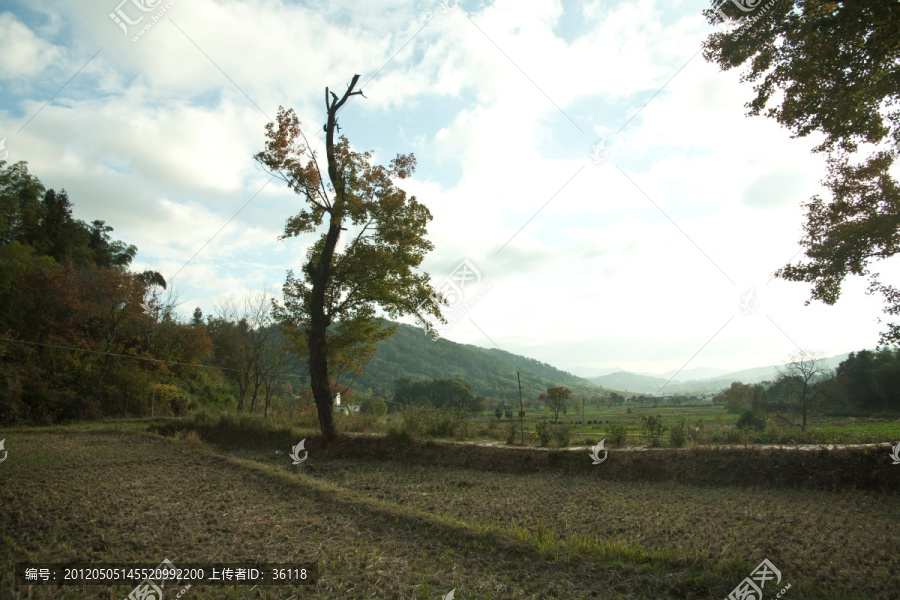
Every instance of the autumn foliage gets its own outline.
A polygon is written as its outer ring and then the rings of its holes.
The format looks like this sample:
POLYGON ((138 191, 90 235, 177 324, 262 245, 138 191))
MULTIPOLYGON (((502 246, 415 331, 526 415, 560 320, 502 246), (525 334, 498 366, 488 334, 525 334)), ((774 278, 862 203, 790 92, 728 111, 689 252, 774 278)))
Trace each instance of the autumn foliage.
POLYGON ((122 416, 182 414, 210 395, 217 384, 216 373, 189 365, 198 364, 212 349, 204 327, 180 323, 172 316, 171 307, 147 314, 142 306, 159 274, 130 272, 128 268, 137 248, 109 238, 110 227, 98 220, 89 225, 72 217, 70 203, 64 191, 46 190, 37 178, 29 174, 23 162, 8 167, 0 161, 0 423, 48 423, 107 416, 122 416))

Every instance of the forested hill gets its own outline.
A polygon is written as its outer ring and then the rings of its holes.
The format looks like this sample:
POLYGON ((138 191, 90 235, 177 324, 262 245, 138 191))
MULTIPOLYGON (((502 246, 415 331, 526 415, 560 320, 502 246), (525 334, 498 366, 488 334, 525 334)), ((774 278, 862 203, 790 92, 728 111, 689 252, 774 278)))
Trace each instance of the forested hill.
POLYGON ((381 395, 392 397, 395 380, 404 377, 415 379, 458 378, 469 382, 474 394, 505 399, 519 398, 515 364, 521 372, 523 397, 535 398, 549 387, 565 386, 578 393, 591 393, 604 389, 583 379, 536 360, 495 349, 485 349, 473 345, 461 344, 443 339, 433 340, 421 328, 399 323, 396 335, 379 343, 375 354, 366 366, 364 375, 353 385, 353 389, 364 390, 369 388, 381 395))

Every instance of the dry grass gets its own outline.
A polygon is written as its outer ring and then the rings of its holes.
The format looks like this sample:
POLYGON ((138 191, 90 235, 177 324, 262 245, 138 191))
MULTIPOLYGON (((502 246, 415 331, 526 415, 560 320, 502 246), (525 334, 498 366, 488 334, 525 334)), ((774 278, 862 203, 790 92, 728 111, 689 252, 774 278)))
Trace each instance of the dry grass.
POLYGON ((12 566, 16 561, 151 562, 199 563, 253 561, 319 563, 319 583, 316 589, 193 586, 182 598, 436 599, 455 588, 457 598, 602 598, 606 599, 723 598, 766 556, 792 585, 785 600, 897 597, 900 509, 894 497, 855 491, 836 493, 793 490, 720 489, 653 483, 604 481, 576 473, 495 473, 452 467, 425 467, 392 462, 310 459, 298 467, 272 449, 229 449, 230 457, 191 448, 204 443, 187 432, 179 443, 151 435, 83 430, 5 433, 9 459, 0 466, 0 598, 125 598, 131 587, 17 587, 13 593, 12 566))

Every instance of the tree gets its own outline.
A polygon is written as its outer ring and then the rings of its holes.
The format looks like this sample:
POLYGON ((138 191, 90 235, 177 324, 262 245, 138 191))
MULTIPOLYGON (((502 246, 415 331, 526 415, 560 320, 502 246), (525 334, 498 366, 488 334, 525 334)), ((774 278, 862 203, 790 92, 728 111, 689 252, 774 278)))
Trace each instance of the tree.
POLYGON ((865 350, 852 354, 837 367, 835 379, 836 390, 844 404, 866 411, 900 411, 900 349, 890 349, 886 348, 875 352, 865 350))
POLYGON ((65 190, 57 192, 51 188, 45 192, 42 202, 42 227, 44 239, 42 244, 35 246, 40 247, 49 255, 59 262, 68 257, 75 257, 75 262, 84 264, 87 253, 78 251, 85 246, 87 235, 82 222, 72 219, 72 205, 65 190))
POLYGON ((113 227, 107 225, 101 220, 93 220, 90 227, 90 238, 87 246, 93 253, 93 261, 100 266, 122 268, 127 268, 138 251, 136 247, 118 240, 112 240, 108 233, 113 231, 113 227))
POLYGON ((717 403, 723 403, 728 412, 739 413, 750 408, 753 400, 754 391, 752 386, 735 381, 729 388, 721 393, 717 403))
MULTIPOLYGON (((741 81, 755 82, 756 97, 746 105, 754 117, 763 112, 801 137, 817 131, 826 137, 814 151, 828 154, 828 174, 823 182, 833 196, 827 201, 816 195, 806 205, 803 245, 808 262, 786 265, 775 273, 782 279, 812 283, 811 299, 833 305, 840 296, 841 284, 849 274, 869 277, 869 293, 880 293, 885 301, 885 314, 900 316, 900 289, 882 282, 871 263, 884 260, 900 252, 900 188, 889 172, 900 150, 900 112, 894 108, 900 96, 900 43, 900 5, 894 0, 873 0, 865 2, 827 2, 819 0, 794 0, 766 4, 765 14, 748 27, 733 32, 712 34, 704 43, 704 56, 725 70, 750 63, 741 81), (770 106, 773 100, 780 98, 780 103, 770 106)), ((900 325, 890 322, 880 336, 882 346, 900 341, 900 325)), ((725 2, 720 9, 729 17, 742 17, 742 9, 725 2)), ((710 22, 722 21, 714 9, 706 12, 710 22)))
POLYGON ((565 410, 571 391, 563 387, 554 387, 548 388, 546 393, 540 395, 539 399, 544 402, 547 407, 554 412, 554 423, 558 422, 558 416, 561 409, 565 414, 565 410))
MULTIPOLYGON (((414 155, 399 155, 386 167, 371 164, 371 153, 353 152, 345 135, 335 140, 338 129, 337 112, 354 96, 362 96, 362 90, 355 90, 360 75, 355 75, 341 98, 326 88, 325 147, 329 185, 324 181, 315 152, 311 149, 294 111, 279 107, 277 122, 266 125, 266 149, 254 157, 268 173, 281 179, 308 204, 287 221, 282 239, 313 232, 327 220, 326 230, 308 250, 301 280, 289 273, 284 289, 285 304, 278 313, 289 329, 306 337, 301 349, 307 354, 313 395, 316 403, 324 445, 337 440, 329 389, 329 362, 338 350, 347 353, 372 351, 376 342, 393 334, 394 327, 379 327, 375 318, 376 305, 391 317, 429 314, 444 322, 428 275, 413 272, 433 245, 425 239, 427 223, 433 218, 427 208, 395 185, 394 180, 410 177, 415 168, 414 155), (357 229, 340 252, 337 247, 342 231, 349 231, 348 224, 357 229), (330 325, 343 325, 334 338, 328 334, 330 325)), ((429 334, 436 334, 429 324, 429 334)))
POLYGON ((269 406, 275 392, 282 387, 286 375, 292 365, 285 341, 279 334, 270 296, 265 291, 248 295, 239 303, 229 299, 217 307, 217 316, 210 319, 207 327, 214 346, 213 356, 215 364, 220 367, 225 378, 231 382, 237 397, 237 410, 243 410, 247 401, 251 412, 256 410, 261 392, 264 403, 264 414, 268 414, 269 406))
POLYGON ((819 397, 821 391, 814 389, 813 384, 824 377, 828 372, 822 356, 802 352, 792 356, 784 368, 780 369, 777 381, 785 387, 792 400, 793 405, 801 412, 801 429, 805 431, 808 413, 814 403, 819 397))
MULTIPOLYGON (((40 239, 42 211, 41 199, 45 192, 45 188, 38 178, 28 172, 27 163, 23 161, 7 166, 5 161, 0 161, 0 246, 16 241, 22 244, 34 247, 34 241, 40 239)), ((44 255, 43 248, 35 247, 39 255, 44 255)))
POLYGON ((368 396, 362 400, 360 410, 361 413, 367 415, 381 416, 386 415, 388 408, 384 398, 368 396))

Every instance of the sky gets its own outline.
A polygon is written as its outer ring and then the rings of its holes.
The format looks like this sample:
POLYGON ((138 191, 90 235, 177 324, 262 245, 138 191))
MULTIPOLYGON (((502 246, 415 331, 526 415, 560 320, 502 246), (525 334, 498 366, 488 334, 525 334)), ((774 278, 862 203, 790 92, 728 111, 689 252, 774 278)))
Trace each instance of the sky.
MULTIPOLYGON (((12 163, 23 159, 48 188, 66 188, 79 220, 101 219, 114 228, 113 237, 138 246, 132 270, 156 269, 171 283, 186 319, 197 305, 209 315, 226 301, 266 288, 278 297, 288 269, 298 271, 315 234, 279 241, 286 219, 300 210, 303 201, 253 161, 280 106, 294 109, 314 148, 324 149, 325 87, 341 94, 356 73, 366 98, 355 97, 341 110, 339 124, 356 151, 372 150, 374 163, 386 164, 397 154, 415 153, 417 173, 397 184, 431 210, 428 239, 436 246, 420 266, 440 289, 456 292, 441 338, 525 355, 579 375, 615 367, 649 374, 702 367, 734 370, 781 363, 799 351, 833 355, 876 346, 882 300, 866 294, 866 280, 849 278, 836 305, 809 304, 810 285, 772 278, 778 268, 800 257, 805 200, 824 191, 825 157, 811 152, 820 137, 798 138, 766 117, 747 117, 745 105, 755 94, 738 69, 725 72, 702 58, 702 41, 715 30, 701 13, 710 3, 700 0, 476 2, 399 0, 318 2, 173 0, 45 0, 39 3, 3 0, 0 4, 0 157, 12 163)), ((885 281, 898 281, 897 260, 878 266, 885 281)))

